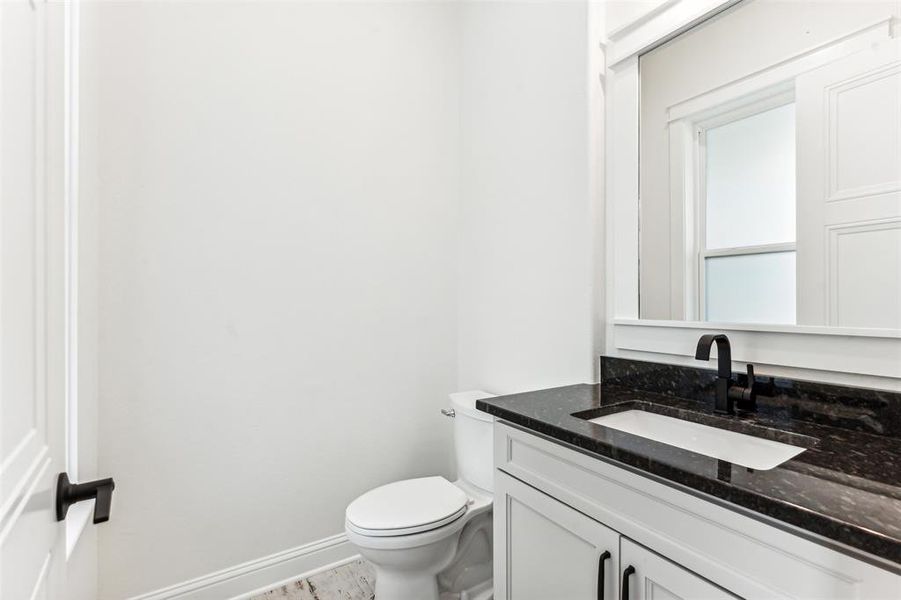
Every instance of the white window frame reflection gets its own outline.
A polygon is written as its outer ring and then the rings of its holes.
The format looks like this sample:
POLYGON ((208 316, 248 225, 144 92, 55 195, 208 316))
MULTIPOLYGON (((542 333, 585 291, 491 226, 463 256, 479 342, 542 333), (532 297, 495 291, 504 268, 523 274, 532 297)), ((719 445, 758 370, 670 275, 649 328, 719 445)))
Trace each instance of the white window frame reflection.
POLYGON ((743 119, 786 105, 794 103, 794 90, 790 89, 773 96, 745 104, 737 108, 716 114, 693 123, 694 127, 696 176, 695 197, 694 201, 696 220, 694 241, 696 249, 696 259, 693 271, 697 284, 693 286, 689 285, 686 289, 694 289, 694 303, 697 307, 700 320, 707 321, 706 290, 706 261, 710 258, 765 254, 796 251, 796 242, 741 246, 726 248, 708 249, 706 220, 707 202, 707 131, 743 119))

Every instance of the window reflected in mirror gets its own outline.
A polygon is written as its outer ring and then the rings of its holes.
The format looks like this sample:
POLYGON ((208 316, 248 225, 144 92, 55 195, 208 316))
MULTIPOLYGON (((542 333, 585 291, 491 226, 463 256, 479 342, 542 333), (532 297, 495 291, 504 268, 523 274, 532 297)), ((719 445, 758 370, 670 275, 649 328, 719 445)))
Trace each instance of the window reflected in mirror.
POLYGON ((699 239, 700 281, 688 284, 700 286, 703 321, 723 322, 795 324, 795 219, 795 137, 794 102, 772 108, 748 106, 739 114, 729 114, 698 130, 701 168, 704 184, 700 191, 699 239), (755 108, 764 108, 759 112, 750 112, 755 108))

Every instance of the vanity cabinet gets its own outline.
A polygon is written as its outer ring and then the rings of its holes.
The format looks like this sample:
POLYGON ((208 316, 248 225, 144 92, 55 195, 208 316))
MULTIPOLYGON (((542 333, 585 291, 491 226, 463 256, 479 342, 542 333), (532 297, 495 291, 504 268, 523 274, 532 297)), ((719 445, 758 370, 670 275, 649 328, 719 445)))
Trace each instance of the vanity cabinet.
POLYGON ((497 600, 559 599, 564 600, 623 600, 623 573, 630 565, 628 600, 757 598, 762 600, 787 599, 896 600, 901 597, 901 580, 897 565, 881 564, 875 556, 865 560, 826 546, 828 542, 796 528, 655 479, 643 473, 498 420, 495 427, 494 583, 497 600), (603 577, 603 594, 598 592, 603 577))
POLYGON ((505 558, 505 575, 502 586, 495 586, 496 597, 520 600, 545 600, 552 598, 571 600, 675 600, 684 599, 735 600, 733 596, 695 574, 674 564, 574 509, 531 487, 501 472, 495 480, 496 497, 503 502, 502 519, 494 521, 500 532, 494 539, 501 541, 505 558))

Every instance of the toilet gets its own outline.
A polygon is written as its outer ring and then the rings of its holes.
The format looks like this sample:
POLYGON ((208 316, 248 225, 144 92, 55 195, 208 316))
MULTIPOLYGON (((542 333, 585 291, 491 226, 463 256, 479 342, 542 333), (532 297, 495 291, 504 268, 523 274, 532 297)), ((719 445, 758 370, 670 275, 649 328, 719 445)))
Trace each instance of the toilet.
POLYGON ((453 482, 439 476, 402 480, 370 490, 351 502, 346 509, 345 531, 349 540, 374 567, 376 574, 376 600, 490 600, 492 596, 493 417, 476 409, 476 400, 493 396, 485 392, 469 391, 449 395, 452 409, 441 412, 454 418, 454 444, 459 478, 453 482))

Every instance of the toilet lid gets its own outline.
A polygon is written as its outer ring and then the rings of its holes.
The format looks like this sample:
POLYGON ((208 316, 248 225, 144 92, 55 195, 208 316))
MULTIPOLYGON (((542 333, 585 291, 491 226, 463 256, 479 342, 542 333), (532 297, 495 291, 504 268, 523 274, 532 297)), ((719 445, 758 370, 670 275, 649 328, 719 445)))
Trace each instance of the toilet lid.
POLYGON ((354 500, 346 509, 347 524, 355 531, 364 535, 382 536, 403 535, 431 530, 456 520, 465 513, 468 499, 465 492, 442 477, 434 476, 395 482, 373 489, 354 500))

